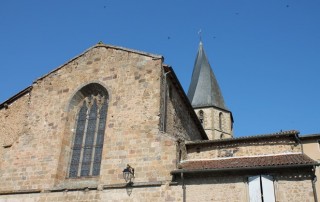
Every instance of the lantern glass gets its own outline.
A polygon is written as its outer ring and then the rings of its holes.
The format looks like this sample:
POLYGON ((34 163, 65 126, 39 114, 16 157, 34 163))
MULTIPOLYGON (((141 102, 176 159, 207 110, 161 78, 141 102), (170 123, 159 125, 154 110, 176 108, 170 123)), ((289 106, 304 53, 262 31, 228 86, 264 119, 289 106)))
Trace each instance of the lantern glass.
POLYGON ((132 173, 132 168, 130 167, 128 167, 124 169, 123 172, 123 178, 124 178, 126 182, 131 182, 131 181, 134 176, 133 171, 132 173))

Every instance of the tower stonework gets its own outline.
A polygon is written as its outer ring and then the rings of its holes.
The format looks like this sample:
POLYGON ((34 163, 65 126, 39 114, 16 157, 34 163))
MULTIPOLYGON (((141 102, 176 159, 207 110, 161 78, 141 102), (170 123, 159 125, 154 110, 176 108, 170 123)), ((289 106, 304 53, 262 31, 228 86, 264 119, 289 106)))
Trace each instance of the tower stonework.
POLYGON ((202 42, 200 42, 198 51, 194 66, 192 77, 188 92, 188 97, 209 139, 220 139, 229 138, 233 137, 233 119, 232 114, 225 105, 223 97, 220 88, 210 65, 205 53, 202 42))
POLYGON ((220 139, 229 138, 233 137, 232 126, 232 116, 230 112, 226 112, 225 110, 219 109, 212 107, 204 107, 202 108, 196 108, 194 109, 200 120, 200 118, 200 114, 203 113, 203 119, 199 121, 201 121, 203 127, 207 135, 210 140, 216 139, 220 139))

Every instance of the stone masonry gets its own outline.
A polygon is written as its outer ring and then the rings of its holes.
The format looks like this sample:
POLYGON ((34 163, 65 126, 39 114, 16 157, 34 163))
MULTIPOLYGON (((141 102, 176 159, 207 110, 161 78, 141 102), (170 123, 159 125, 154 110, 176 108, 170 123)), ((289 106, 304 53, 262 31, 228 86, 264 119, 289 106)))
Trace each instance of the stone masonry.
POLYGON ((193 139, 202 139, 199 133, 188 133, 197 129, 189 130, 192 125, 183 123, 183 121, 188 121, 188 117, 184 116, 182 122, 176 113, 169 113, 167 118, 175 120, 175 124, 169 134, 159 131, 159 120, 162 115, 160 111, 161 97, 162 57, 99 44, 84 53, 68 62, 64 65, 35 81, 32 85, 32 90, 0 110, 2 120, 1 125, 1 150, 2 154, 0 192, 8 192, 26 190, 68 189, 89 186, 97 187, 103 185, 123 183, 122 171, 129 162, 136 170, 135 182, 143 182, 166 181, 171 179, 170 172, 176 165, 176 138, 174 134, 184 134, 182 138, 193 139), (72 143, 75 119, 75 113, 69 109, 70 101, 79 89, 91 83, 96 83, 105 87, 109 94, 109 103, 100 176, 95 178, 81 179, 66 179, 70 156, 70 147, 72 143))
POLYGON ((233 137, 233 133, 231 113, 227 112, 223 110, 212 107, 208 107, 206 108, 199 108, 195 109, 196 114, 199 116, 200 110, 202 111, 204 115, 202 124, 204 129, 205 129, 207 135, 210 140, 221 139, 229 138, 233 137), (222 114, 220 117, 220 113, 222 114), (220 119, 221 116, 221 121, 220 119))
POLYGON ((236 157, 261 156, 283 154, 298 153, 302 152, 300 143, 299 145, 294 138, 280 137, 273 137, 266 139, 261 138, 258 140, 236 141, 231 140, 222 142, 220 141, 213 141, 203 144, 197 144, 192 142, 191 141, 189 145, 187 142, 187 159, 215 159, 229 157, 236 157))

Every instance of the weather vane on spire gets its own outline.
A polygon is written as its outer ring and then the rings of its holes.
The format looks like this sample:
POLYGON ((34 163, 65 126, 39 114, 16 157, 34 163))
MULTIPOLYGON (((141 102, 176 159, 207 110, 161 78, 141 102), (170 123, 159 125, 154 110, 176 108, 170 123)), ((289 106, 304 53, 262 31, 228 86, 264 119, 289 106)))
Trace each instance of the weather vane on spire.
POLYGON ((202 41, 202 31, 201 28, 198 32, 199 38, 201 43, 202 41))

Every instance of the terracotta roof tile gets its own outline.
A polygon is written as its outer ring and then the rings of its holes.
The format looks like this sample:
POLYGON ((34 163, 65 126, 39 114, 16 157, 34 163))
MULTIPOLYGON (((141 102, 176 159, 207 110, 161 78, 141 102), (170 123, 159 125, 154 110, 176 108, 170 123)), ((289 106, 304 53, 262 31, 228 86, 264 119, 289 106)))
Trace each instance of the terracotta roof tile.
POLYGON ((187 170, 211 169, 217 169, 240 168, 246 168, 269 167, 274 167, 292 165, 317 165, 317 162, 313 160, 307 156, 303 154, 285 154, 287 155, 264 156, 255 157, 233 158, 213 160, 208 160, 188 161, 182 162, 180 165, 181 168, 187 170))

